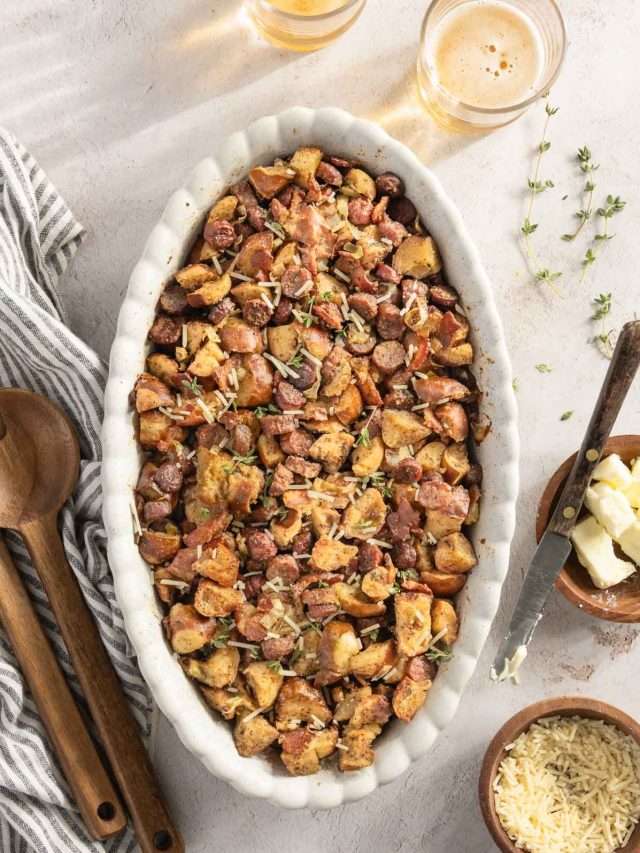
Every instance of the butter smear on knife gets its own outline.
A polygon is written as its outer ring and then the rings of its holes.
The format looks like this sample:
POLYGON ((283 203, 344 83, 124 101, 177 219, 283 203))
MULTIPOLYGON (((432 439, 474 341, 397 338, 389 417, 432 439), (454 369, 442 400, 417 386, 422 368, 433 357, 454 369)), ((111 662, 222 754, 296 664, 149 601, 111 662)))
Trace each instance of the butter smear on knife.
POLYGON ((517 684, 519 681, 518 671, 527 655, 527 647, 525 644, 518 646, 512 657, 505 659, 504 666, 501 672, 497 673, 494 667, 491 668, 491 676, 492 680, 500 682, 507 680, 512 680, 517 684))

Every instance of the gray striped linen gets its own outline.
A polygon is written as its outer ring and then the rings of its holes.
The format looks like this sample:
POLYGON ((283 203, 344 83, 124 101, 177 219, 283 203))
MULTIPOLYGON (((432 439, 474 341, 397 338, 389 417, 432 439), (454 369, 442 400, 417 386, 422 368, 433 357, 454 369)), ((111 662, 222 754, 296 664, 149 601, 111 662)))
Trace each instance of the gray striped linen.
MULTIPOLYGON (((149 734, 151 700, 136 666, 116 601, 106 556, 106 538, 101 516, 100 433, 106 367, 96 354, 66 327, 64 310, 55 286, 83 239, 84 231, 31 155, 5 131, 0 129, 0 386, 29 388, 57 402, 72 419, 81 441, 81 471, 77 490, 62 511, 61 526, 66 552, 144 734, 149 734)), ((36 708, 25 684, 4 631, 0 629, 0 853, 100 853, 123 853, 137 849, 131 829, 101 844, 88 836, 50 746, 36 708)), ((19 536, 7 532, 6 541, 78 703, 84 705, 80 688, 43 590, 19 536)))

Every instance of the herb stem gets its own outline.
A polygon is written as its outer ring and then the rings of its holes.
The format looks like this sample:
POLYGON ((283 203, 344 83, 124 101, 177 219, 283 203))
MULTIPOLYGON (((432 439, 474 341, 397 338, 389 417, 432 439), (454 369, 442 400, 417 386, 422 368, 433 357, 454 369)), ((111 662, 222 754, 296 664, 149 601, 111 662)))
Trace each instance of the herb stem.
MULTIPOLYGON (((551 117, 554 113, 547 108, 545 122, 543 127, 542 140, 538 146, 533 179, 529 184, 529 201, 527 211, 526 221, 531 222, 534 200, 537 193, 536 188, 539 184, 539 177, 542 157, 546 150, 548 150, 546 137, 551 117)), ((531 260, 534 256, 530 239, 530 233, 524 233, 524 241, 527 254, 531 260)))
MULTIPOLYGON (((588 177, 583 190, 583 198, 586 202, 583 208, 576 212, 576 215, 581 222, 573 233, 567 233, 562 235, 562 239, 566 241, 573 241, 580 233, 587 221, 591 220, 593 212, 592 207, 595 185, 591 177, 588 177)), ((599 168, 599 164, 593 163, 590 149, 586 145, 577 150, 577 159, 579 163, 581 172, 587 176, 599 168)))
POLYGON ((537 223, 532 222, 534 203, 535 196, 555 186, 552 180, 540 180, 540 173, 543 154, 549 150, 551 143, 547 138, 550 120, 558 111, 558 107, 553 107, 547 102, 545 106, 545 112, 546 116, 543 128, 542 138, 537 148, 533 177, 528 179, 527 183, 529 194, 526 215, 520 229, 523 236, 524 250, 524 256, 529 272, 536 281, 549 284, 554 292, 559 295, 553 283, 562 274, 541 267, 532 245, 531 236, 538 228, 537 223))
POLYGON ((581 284, 585 280, 589 267, 592 266, 600 255, 602 245, 612 239, 614 235, 610 235, 608 224, 610 219, 615 215, 623 210, 626 204, 619 196, 613 196, 609 194, 606 199, 606 203, 604 207, 598 208, 597 213, 600 218, 604 221, 603 228, 603 232, 595 234, 593 247, 589 247, 586 252, 582 262, 582 273, 580 279, 581 284))

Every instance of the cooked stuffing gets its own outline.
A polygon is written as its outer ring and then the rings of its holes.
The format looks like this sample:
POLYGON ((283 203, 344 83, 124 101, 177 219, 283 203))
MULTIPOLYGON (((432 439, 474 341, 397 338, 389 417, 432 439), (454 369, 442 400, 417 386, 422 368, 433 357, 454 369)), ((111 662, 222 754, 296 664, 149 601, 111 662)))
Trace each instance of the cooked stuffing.
POLYGON ((139 551, 152 569, 168 641, 209 706, 231 722, 238 753, 248 757, 275 748, 289 774, 312 775, 333 754, 341 771, 358 770, 374 762, 373 743, 392 717, 409 722, 426 701, 431 684, 459 633, 455 600, 477 558, 467 530, 478 518, 481 474, 471 448, 488 431, 478 414, 480 394, 470 369, 474 357, 469 325, 456 292, 447 282, 439 251, 396 174, 372 175, 355 163, 305 146, 286 159, 255 168, 213 206, 185 265, 164 288, 149 336, 153 348, 132 394, 145 459, 134 495, 139 551))

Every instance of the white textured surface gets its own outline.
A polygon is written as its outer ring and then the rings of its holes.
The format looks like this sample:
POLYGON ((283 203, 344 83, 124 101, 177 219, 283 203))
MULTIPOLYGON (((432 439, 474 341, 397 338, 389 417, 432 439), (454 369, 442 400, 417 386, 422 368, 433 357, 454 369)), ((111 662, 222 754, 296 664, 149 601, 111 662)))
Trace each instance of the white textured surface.
MULTIPOLYGON (((415 106, 413 68, 422 3, 415 0, 372 0, 355 28, 330 49, 307 57, 281 53, 259 42, 236 22, 237 0, 95 0, 51 3, 47 0, 9 0, 3 6, 3 48, 0 54, 0 119, 29 145, 91 233, 66 283, 67 303, 74 327, 106 356, 129 273, 170 192, 182 183, 191 166, 208 153, 210 140, 245 126, 252 119, 296 103, 340 106, 378 121, 432 166, 462 211, 492 279, 519 385, 522 439, 520 521, 501 612, 458 715, 429 756, 398 780, 360 803, 327 814, 291 813, 245 798, 214 778, 181 746, 168 726, 161 724, 157 736, 157 763, 192 853, 223 849, 241 853, 293 853, 303 847, 310 853, 382 851, 386 853, 483 853, 494 850, 481 821, 475 795, 478 766, 489 738, 506 718, 525 704, 546 696, 577 693, 603 698, 639 717, 640 705, 633 665, 638 653, 638 628, 597 623, 555 595, 535 638, 520 687, 493 687, 486 674, 533 548, 532 524, 535 504, 548 475, 578 444, 607 364, 587 345, 590 296, 611 289, 616 297, 614 322, 630 317, 638 305, 638 200, 640 190, 637 37, 640 9, 632 0, 603 5, 601 0, 564 0, 571 42, 566 66, 552 99, 562 107, 554 121, 546 174, 560 184, 552 196, 539 199, 540 243, 553 266, 568 248, 556 238, 569 227, 579 181, 568 173, 570 152, 586 142, 603 165, 597 175, 599 189, 621 194, 631 202, 613 229, 618 232, 585 285, 566 267, 565 300, 540 293, 524 279, 513 237, 523 214, 520 190, 529 171, 529 148, 537 142, 542 118, 539 110, 488 137, 450 137, 435 129, 415 106), (551 376, 538 375, 533 365, 544 360, 555 367, 551 376), (559 414, 574 408, 573 419, 560 424, 559 414)), ((640 431, 640 391, 636 383, 616 432, 640 431)))
POLYGON ((143 254, 132 273, 111 352, 103 429, 103 494, 109 558, 125 623, 143 674, 162 712, 174 725, 182 741, 214 773, 238 789, 288 808, 329 808, 360 799, 402 774, 413 760, 423 756, 455 714, 460 698, 477 662, 499 604, 501 588, 508 570, 509 547, 515 525, 515 503, 518 491, 518 439, 511 371, 490 284, 459 214, 445 194, 438 180, 409 150, 374 124, 335 108, 313 109, 295 106, 279 114, 264 117, 216 144, 169 200, 161 218, 148 237, 143 254), (494 427, 478 450, 478 460, 483 466, 483 512, 472 533, 479 563, 458 599, 461 629, 454 658, 440 673, 426 703, 409 726, 393 721, 376 743, 376 764, 356 773, 342 774, 333 766, 312 777, 290 777, 281 766, 260 756, 241 760, 234 747, 228 724, 211 714, 164 641, 160 608, 156 606, 149 571, 138 552, 130 509, 131 491, 139 476, 140 457, 129 399, 137 375, 143 369, 148 346, 147 335, 161 292, 168 278, 180 268, 209 209, 229 185, 258 164, 271 162, 276 155, 310 143, 358 160, 374 172, 395 172, 412 190, 418 210, 441 249, 451 285, 460 289, 470 319, 476 353, 475 372, 486 395, 482 410, 494 427))

